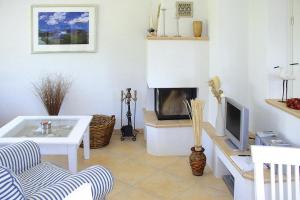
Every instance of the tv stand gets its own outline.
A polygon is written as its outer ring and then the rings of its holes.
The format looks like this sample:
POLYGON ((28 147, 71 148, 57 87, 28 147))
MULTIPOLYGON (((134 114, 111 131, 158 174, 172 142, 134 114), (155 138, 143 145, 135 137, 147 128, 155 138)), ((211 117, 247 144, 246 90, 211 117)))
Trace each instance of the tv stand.
POLYGON ((227 139, 226 137, 225 142, 233 151, 239 151, 239 148, 228 138, 227 139))
POLYGON ((225 178, 225 183, 230 189, 233 193, 234 200, 254 200, 254 175, 253 171, 244 171, 232 160, 231 156, 238 155, 250 155, 250 151, 241 151, 235 147, 227 137, 216 137, 214 140, 215 145, 214 164, 214 175, 218 178, 225 178))

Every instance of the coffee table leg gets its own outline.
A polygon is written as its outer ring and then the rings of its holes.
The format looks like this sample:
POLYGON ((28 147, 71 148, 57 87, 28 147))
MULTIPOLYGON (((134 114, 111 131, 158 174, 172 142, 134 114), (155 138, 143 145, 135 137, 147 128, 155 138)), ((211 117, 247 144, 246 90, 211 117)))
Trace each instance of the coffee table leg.
POLYGON ((85 132, 83 137, 84 149, 84 159, 89 159, 90 157, 90 136, 89 127, 88 127, 85 132))
POLYGON ((69 145, 68 148, 68 160, 69 170, 74 173, 78 172, 77 171, 77 149, 76 145, 69 145))

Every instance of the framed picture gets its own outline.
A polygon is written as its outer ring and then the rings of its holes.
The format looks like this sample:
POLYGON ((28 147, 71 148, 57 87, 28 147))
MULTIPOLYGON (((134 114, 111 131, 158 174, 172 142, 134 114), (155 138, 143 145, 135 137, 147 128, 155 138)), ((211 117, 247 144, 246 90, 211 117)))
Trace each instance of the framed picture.
POLYGON ((97 7, 88 5, 61 5, 57 6, 41 5, 34 5, 32 8, 32 53, 66 52, 96 52, 96 29, 97 7))
POLYGON ((193 17, 193 2, 187 2, 179 1, 177 2, 176 3, 176 16, 179 17, 193 17))

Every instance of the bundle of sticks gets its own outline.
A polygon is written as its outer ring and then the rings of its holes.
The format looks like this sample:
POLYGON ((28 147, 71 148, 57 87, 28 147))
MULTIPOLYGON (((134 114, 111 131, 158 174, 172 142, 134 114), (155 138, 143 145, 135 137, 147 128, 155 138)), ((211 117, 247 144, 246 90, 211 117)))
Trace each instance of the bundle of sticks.
POLYGON ((186 105, 191 112, 190 118, 192 119, 193 129, 194 135, 195 149, 196 151, 200 151, 202 147, 201 144, 202 129, 201 125, 203 121, 203 117, 204 101, 200 100, 191 100, 191 103, 186 102, 185 101, 186 105))

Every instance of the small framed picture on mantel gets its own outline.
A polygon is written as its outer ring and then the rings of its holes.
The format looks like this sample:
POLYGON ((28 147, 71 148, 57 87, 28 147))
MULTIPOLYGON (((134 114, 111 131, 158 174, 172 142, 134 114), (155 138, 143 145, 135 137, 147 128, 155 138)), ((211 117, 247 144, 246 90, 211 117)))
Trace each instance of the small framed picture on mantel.
POLYGON ((97 6, 91 5, 32 5, 32 22, 32 53, 71 52, 96 52, 96 28, 97 10, 97 6))

